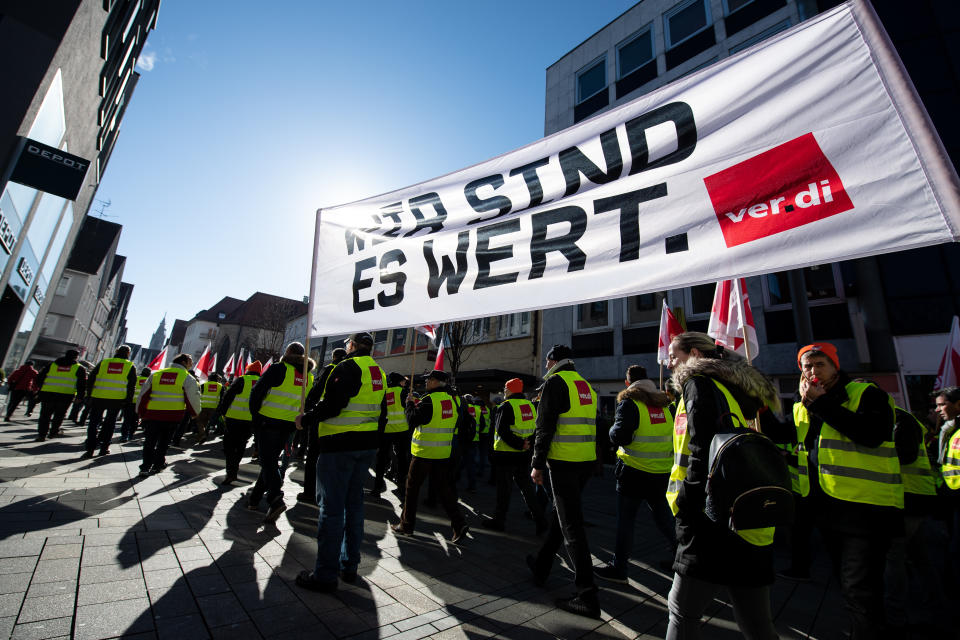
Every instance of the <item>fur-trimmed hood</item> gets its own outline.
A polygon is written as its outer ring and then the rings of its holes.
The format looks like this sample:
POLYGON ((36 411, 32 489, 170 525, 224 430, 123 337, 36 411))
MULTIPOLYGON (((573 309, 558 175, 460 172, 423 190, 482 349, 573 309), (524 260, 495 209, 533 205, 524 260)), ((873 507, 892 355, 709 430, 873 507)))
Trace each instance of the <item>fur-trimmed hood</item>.
POLYGON ((770 379, 744 360, 733 360, 697 357, 691 358, 685 363, 678 366, 673 372, 672 380, 676 389, 682 389, 685 382, 694 375, 701 375, 714 378, 721 382, 736 386, 748 396, 757 400, 761 405, 765 405, 774 410, 780 410, 780 400, 776 388, 770 379))
POLYGON ((654 383, 650 380, 645 379, 634 382, 624 389, 620 391, 617 397, 617 403, 621 402, 626 399, 638 401, 648 406, 661 407, 668 406, 671 402, 669 396, 665 393, 657 389, 654 383))
MULTIPOLYGON (((281 358, 281 362, 287 363, 295 367, 299 371, 303 370, 305 356, 301 355, 286 354, 281 358)), ((315 367, 315 362, 310 358, 306 358, 308 361, 308 371, 312 371, 315 367)))

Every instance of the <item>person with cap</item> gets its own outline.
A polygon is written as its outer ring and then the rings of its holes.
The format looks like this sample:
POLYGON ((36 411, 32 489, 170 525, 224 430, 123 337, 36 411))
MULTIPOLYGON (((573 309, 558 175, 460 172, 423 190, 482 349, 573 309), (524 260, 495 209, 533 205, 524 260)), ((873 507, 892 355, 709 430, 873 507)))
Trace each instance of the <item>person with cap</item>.
POLYGON ((485 528, 503 532, 511 498, 511 484, 516 484, 527 507, 533 516, 538 537, 547 529, 547 522, 543 505, 537 500, 529 472, 537 413, 533 405, 523 394, 523 381, 517 377, 506 381, 504 388, 504 402, 497 407, 493 420, 495 425, 493 452, 493 464, 496 483, 496 504, 493 517, 481 523, 485 528))
POLYGON ((79 351, 69 348, 62 357, 47 365, 37 377, 38 399, 41 405, 38 423, 38 432, 37 441, 43 441, 47 436, 54 437, 59 434, 62 422, 75 397, 83 398, 86 390, 87 372, 79 363, 79 351))
MULTIPOLYGON (((306 429, 307 450, 303 470, 303 490, 296 496, 298 501, 316 505, 316 466, 319 455, 318 433, 316 429, 306 429)), ((331 362, 325 365, 307 395, 304 407, 312 407, 321 400, 325 386, 330 374, 341 361, 348 356, 345 348, 334 348, 331 354, 331 362)))
POLYGON ((123 419, 121 427, 121 442, 128 442, 133 436, 139 423, 139 419, 136 410, 136 403, 143 385, 152 374, 152 370, 147 367, 143 367, 138 377, 133 396, 130 401, 124 408, 123 419))
POLYGON ((547 354, 545 380, 537 413, 531 478, 536 485, 543 485, 545 478, 544 470, 549 468, 549 479, 556 508, 549 518, 549 529, 537 556, 527 556, 527 564, 533 573, 535 582, 542 585, 549 574, 558 550, 564 543, 574 566, 576 593, 573 597, 556 600, 556 606, 562 610, 592 618, 599 618, 601 613, 597 589, 593 578, 592 561, 585 529, 581 494, 596 466, 596 437, 597 395, 594 389, 576 370, 571 349, 565 345, 554 345, 547 354))
POLYGON ((181 353, 176 356, 169 367, 154 372, 142 386, 137 401, 137 412, 142 421, 144 432, 142 459, 139 476, 143 477, 160 472, 165 466, 165 457, 171 436, 184 417, 196 415, 200 410, 200 394, 197 382, 188 372, 194 362, 189 354, 181 353))
POLYGON ((266 496, 268 509, 263 522, 273 524, 286 509, 283 497, 283 476, 280 465, 285 446, 296 428, 297 417, 301 414, 301 403, 305 395, 304 390, 312 385, 314 361, 306 356, 304 346, 298 342, 291 342, 286 348, 281 360, 268 368, 253 386, 249 401, 259 455, 260 471, 256 483, 248 494, 247 510, 257 511, 261 500, 266 496))
POLYGON ((217 422, 220 416, 225 416, 225 431, 223 440, 226 474, 220 486, 228 486, 237 480, 240 463, 253 430, 253 419, 249 405, 250 395, 261 374, 261 364, 258 359, 247 366, 243 375, 236 377, 230 386, 224 393, 210 421, 217 422))
POLYGON ((319 509, 317 543, 317 555, 314 571, 302 571, 295 580, 300 587, 328 593, 338 588, 338 577, 348 583, 355 582, 361 557, 360 544, 363 536, 364 512, 363 485, 373 463, 381 436, 387 421, 386 393, 387 385, 386 374, 371 356, 373 338, 369 333, 361 332, 350 335, 345 342, 347 356, 335 367, 326 380, 321 400, 297 418, 297 425, 317 430, 319 453, 316 469, 317 503, 319 509))
POLYGON ((113 357, 104 359, 94 367, 88 380, 90 412, 83 458, 92 458, 99 443, 99 456, 107 455, 119 414, 133 399, 137 384, 137 373, 133 362, 129 360, 131 351, 129 346, 121 345, 116 351, 113 357))
POLYGON ((399 523, 390 525, 393 532, 399 535, 410 535, 414 533, 420 488, 428 476, 437 488, 442 506, 450 519, 453 533, 451 540, 455 545, 464 539, 469 528, 457 502, 450 465, 459 412, 458 402, 448 384, 449 375, 441 370, 432 370, 426 378, 426 393, 418 399, 408 394, 405 410, 407 421, 413 432, 411 440, 411 463, 407 474, 403 507, 399 523))
MULTIPOLYGON (((25 399, 29 398, 35 394, 38 388, 36 382, 38 375, 38 371, 34 368, 35 362, 29 359, 25 364, 16 369, 7 379, 7 384, 9 391, 8 403, 6 409, 6 417, 5 419, 8 423, 20 403, 25 399)), ((26 414, 27 418, 31 415, 30 406, 26 414)))
POLYGON ((384 477, 392 458, 395 458, 397 488, 405 486, 406 475, 409 464, 410 431, 407 423, 404 409, 407 395, 406 379, 401 373, 391 372, 387 378, 387 388, 385 398, 387 417, 384 433, 377 453, 374 486, 370 493, 374 497, 379 497, 386 488, 384 477))
POLYGON ((630 553, 633 546, 636 515, 641 505, 645 503, 666 543, 670 556, 661 567, 672 574, 672 564, 676 549, 675 522, 665 495, 673 462, 673 442, 674 420, 669 408, 670 398, 648 379, 645 367, 633 365, 627 369, 625 380, 626 388, 618 393, 614 423, 609 432, 610 443, 618 447, 615 470, 617 498, 617 531, 613 562, 594 569, 595 575, 606 580, 627 583, 630 553))
POLYGON ((821 342, 804 346, 798 353, 797 361, 801 371, 800 401, 793 406, 793 418, 797 433, 799 474, 802 496, 810 496, 811 509, 817 521, 840 583, 841 593, 851 618, 854 640, 882 637, 885 632, 884 591, 885 558, 893 537, 904 535, 904 488, 894 440, 895 411, 892 398, 873 384, 854 381, 841 369, 836 347, 829 343, 821 342))
POLYGON ((935 399, 935 409, 938 417, 942 422, 939 429, 937 462, 946 488, 944 497, 949 511, 946 515, 949 534, 947 549, 950 565, 955 585, 960 575, 960 420, 960 387, 953 386, 938 390, 935 399))

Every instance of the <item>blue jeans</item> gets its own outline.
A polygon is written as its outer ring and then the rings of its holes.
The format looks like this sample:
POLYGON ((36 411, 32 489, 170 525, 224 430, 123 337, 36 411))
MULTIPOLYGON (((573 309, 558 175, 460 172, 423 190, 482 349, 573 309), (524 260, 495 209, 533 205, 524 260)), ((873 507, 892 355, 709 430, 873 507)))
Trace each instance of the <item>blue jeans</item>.
POLYGON ((261 427, 258 429, 256 439, 259 450, 260 472, 256 482, 250 494, 250 502, 256 505, 265 494, 268 504, 272 505, 278 500, 282 500, 283 494, 282 488, 283 482, 283 475, 280 465, 282 453, 292 431, 292 427, 287 429, 274 426, 261 427))
MULTIPOLYGON (((713 603, 723 586, 675 573, 672 586, 668 596, 669 622, 665 640, 695 640, 701 637, 701 619, 704 612, 713 603)), ((749 640, 774 640, 779 637, 773 624, 770 602, 770 587, 739 587, 727 586, 735 619, 742 634, 749 640)))
POLYGON ((316 469, 316 497, 319 510, 317 539, 318 549, 315 571, 316 580, 325 583, 336 582, 339 569, 351 573, 356 571, 360 561, 360 543, 363 533, 364 516, 363 485, 376 454, 376 449, 360 451, 350 451, 319 454, 316 469))
POLYGON ((672 551, 676 549, 675 534, 675 521, 663 493, 656 498, 637 498, 618 492, 617 513, 617 528, 614 559, 613 566, 619 571, 627 573, 631 551, 633 547, 636 516, 641 504, 645 501, 653 516, 655 524, 668 543, 672 551))

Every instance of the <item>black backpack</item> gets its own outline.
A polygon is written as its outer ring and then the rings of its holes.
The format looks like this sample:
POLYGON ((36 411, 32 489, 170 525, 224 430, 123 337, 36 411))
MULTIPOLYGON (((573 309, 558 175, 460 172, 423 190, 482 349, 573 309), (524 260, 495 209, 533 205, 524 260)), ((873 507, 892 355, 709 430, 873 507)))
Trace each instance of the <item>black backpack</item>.
POLYGON ((455 431, 454 444, 460 453, 467 448, 473 441, 477 427, 476 421, 470 414, 466 404, 453 395, 457 416, 455 431))
POLYGON ((747 428, 737 428, 732 431, 715 435, 711 442, 709 454, 709 472, 706 485, 705 513, 709 519, 734 531, 788 525, 794 523, 795 507, 789 471, 780 450, 767 436, 747 428))

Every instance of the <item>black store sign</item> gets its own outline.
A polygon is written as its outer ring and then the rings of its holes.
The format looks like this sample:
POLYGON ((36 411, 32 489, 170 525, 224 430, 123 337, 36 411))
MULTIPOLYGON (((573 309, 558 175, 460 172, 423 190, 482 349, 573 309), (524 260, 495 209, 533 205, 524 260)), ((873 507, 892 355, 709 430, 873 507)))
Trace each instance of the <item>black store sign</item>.
POLYGON ((24 137, 21 142, 21 149, 12 173, 10 180, 49 193, 74 201, 80 192, 89 164, 86 159, 24 137))

